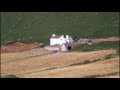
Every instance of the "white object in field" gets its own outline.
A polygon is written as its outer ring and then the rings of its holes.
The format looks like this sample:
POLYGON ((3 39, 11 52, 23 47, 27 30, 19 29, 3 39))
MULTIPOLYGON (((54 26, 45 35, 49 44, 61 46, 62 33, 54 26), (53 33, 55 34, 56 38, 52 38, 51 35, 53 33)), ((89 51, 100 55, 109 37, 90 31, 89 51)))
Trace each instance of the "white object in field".
POLYGON ((73 40, 72 37, 71 37, 68 35, 67 34, 65 38, 64 35, 58 36, 57 36, 54 34, 52 34, 52 37, 50 39, 50 45, 54 45, 58 44, 61 45, 65 43, 70 43, 71 42, 72 44, 73 40))
POLYGON ((52 34, 52 37, 56 36, 54 35, 56 34, 52 34))

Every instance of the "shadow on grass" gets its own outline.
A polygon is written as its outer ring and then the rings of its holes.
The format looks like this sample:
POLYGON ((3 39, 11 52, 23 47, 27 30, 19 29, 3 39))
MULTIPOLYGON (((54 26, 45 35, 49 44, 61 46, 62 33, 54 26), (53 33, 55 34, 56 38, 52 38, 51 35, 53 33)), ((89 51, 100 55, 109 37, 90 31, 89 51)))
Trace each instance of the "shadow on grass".
POLYGON ((100 60, 102 59, 96 59, 98 60, 94 60, 90 61, 91 60, 85 60, 87 61, 76 63, 68 65, 70 66, 74 66, 79 65, 88 64, 99 61, 100 60))
POLYGON ((82 78, 92 78, 103 77, 116 75, 119 75, 119 72, 113 72, 111 73, 103 74, 95 75, 85 76, 82 78))
POLYGON ((107 59, 119 57, 119 54, 110 54, 106 56, 105 59, 107 59))
POLYGON ((21 78, 14 75, 4 75, 0 77, 3 78, 21 78))

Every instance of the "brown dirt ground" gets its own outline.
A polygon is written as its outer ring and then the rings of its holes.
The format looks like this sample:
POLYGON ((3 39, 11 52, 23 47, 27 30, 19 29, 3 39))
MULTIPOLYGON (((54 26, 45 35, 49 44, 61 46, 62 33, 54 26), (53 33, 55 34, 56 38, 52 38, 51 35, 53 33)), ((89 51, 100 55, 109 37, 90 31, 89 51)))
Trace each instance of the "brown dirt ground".
POLYGON ((20 52, 30 50, 36 47, 44 46, 43 45, 43 43, 38 43, 34 42, 36 43, 26 44, 18 42, 8 45, 3 46, 3 44, 0 49, 1 51, 1 53, 9 53, 20 52))

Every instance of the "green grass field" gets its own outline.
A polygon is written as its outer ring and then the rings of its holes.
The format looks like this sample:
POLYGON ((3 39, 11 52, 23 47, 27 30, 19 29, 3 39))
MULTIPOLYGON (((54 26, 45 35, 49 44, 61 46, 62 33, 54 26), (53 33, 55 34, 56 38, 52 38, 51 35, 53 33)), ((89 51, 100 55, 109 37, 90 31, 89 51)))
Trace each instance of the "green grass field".
POLYGON ((79 45, 73 48, 71 51, 79 51, 83 52, 94 51, 98 50, 111 49, 115 49, 119 50, 119 41, 115 41, 117 42, 103 42, 91 45, 79 45))
POLYGON ((68 34, 74 37, 83 38, 100 38, 116 36, 118 37, 119 35, 119 12, 2 12, 1 15, 1 44, 8 43, 8 41, 14 42, 18 40, 18 39, 22 42, 27 42, 25 43, 34 42, 38 42, 49 43, 49 38, 53 33, 58 34, 64 34, 62 35, 68 34))

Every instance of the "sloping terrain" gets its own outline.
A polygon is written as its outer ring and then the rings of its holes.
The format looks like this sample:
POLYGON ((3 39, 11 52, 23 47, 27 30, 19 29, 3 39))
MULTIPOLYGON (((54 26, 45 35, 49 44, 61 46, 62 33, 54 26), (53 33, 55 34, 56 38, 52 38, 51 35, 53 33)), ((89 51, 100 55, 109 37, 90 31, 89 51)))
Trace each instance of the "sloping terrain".
POLYGON ((1 43, 3 44, 17 41, 29 43, 34 42, 49 43, 49 38, 53 33, 58 34, 67 34, 73 36, 73 38, 77 37, 78 38, 100 38, 111 37, 115 36, 118 37, 119 35, 119 12, 2 12, 1 15, 1 43))
POLYGON ((61 53, 45 55, 40 56, 27 51, 28 52, 8 53, 2 54, 1 57, 2 62, 1 63, 1 73, 10 75, 8 74, 16 75, 22 77, 41 77, 39 78, 46 77, 80 77, 84 76, 89 75, 93 72, 97 72, 92 74, 102 74, 113 72, 119 72, 118 67, 119 69, 119 62, 118 64, 119 58, 110 59, 108 60, 104 60, 104 57, 107 55, 112 54, 116 54, 116 50, 100 50, 102 51, 84 52, 77 52, 61 53), (100 60, 97 62, 92 63, 88 64, 80 65, 78 64, 87 61, 93 61, 96 60, 100 60), (84 73, 86 73, 81 76, 80 72, 84 73), (100 70, 99 72, 97 71, 100 70), (90 71, 90 74, 87 73, 89 73, 90 71), (108 61, 108 65, 107 63, 108 61), (79 65, 76 65, 77 64, 79 65))
POLYGON ((39 51, 41 52, 35 52, 36 49, 34 49, 22 52, 18 52, 8 53, 1 54, 1 63, 6 63, 20 61, 25 59, 34 58, 32 57, 37 57, 47 55, 54 53, 52 51, 48 51, 42 48, 39 48, 39 51))
POLYGON ((5 46, 3 45, 0 47, 1 53, 10 53, 19 52, 26 51, 30 50, 34 48, 43 46, 43 44, 41 43, 34 43, 26 44, 18 42, 14 42, 16 43, 10 44, 5 46))
POLYGON ((1 68, 1 74, 4 78, 4 76, 19 77, 28 78, 26 77, 35 78, 87 78, 91 77, 92 78, 119 78, 119 54, 118 56, 119 48, 119 12, 1 12, 1 68), (44 44, 49 44, 49 39, 50 37, 53 33, 62 35, 66 35, 66 34, 71 36, 76 40, 80 38, 86 38, 91 39, 95 43, 92 45, 83 45, 77 46, 71 50, 73 52, 55 53, 45 50, 42 48, 34 48, 40 46, 44 44))
POLYGON ((54 70, 50 70, 46 72, 46 71, 35 73, 27 74, 23 76, 30 77, 35 77, 40 78, 38 77, 49 78, 81 78, 86 76, 91 75, 103 74, 113 72, 119 72, 119 59, 117 58, 113 58, 115 59, 111 59, 97 62, 92 64, 80 65, 69 67, 62 68, 58 69, 60 68, 54 70))

